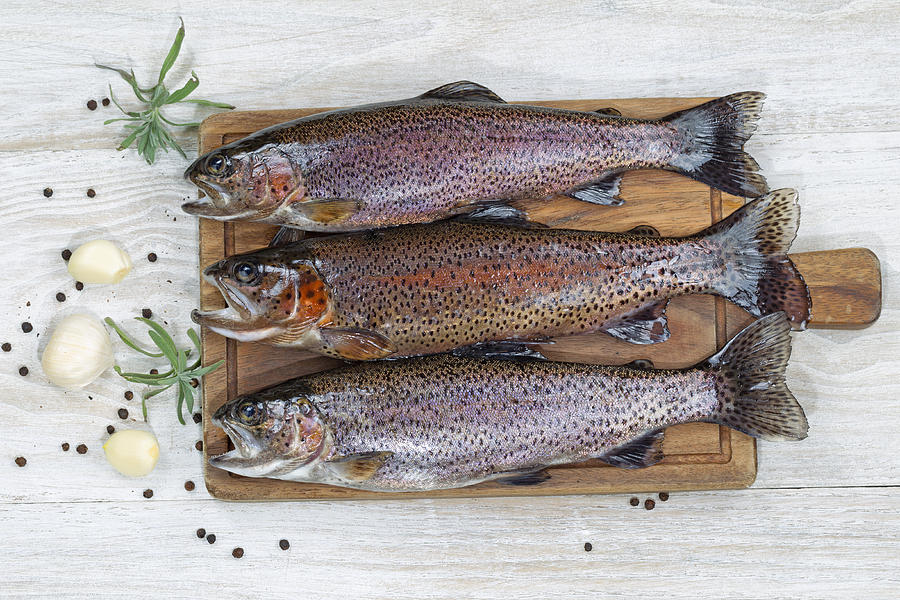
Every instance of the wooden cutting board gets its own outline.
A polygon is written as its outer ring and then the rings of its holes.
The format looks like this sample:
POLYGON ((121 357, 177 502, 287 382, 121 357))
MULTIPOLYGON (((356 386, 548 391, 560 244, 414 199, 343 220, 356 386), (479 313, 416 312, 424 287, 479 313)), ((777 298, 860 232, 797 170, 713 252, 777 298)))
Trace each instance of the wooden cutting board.
MULTIPOLYGON (((275 500, 511 496, 740 488, 752 484, 757 472, 755 440, 745 435, 713 424, 700 423, 675 426, 667 430, 664 445, 665 460, 646 469, 623 470, 595 461, 550 468, 550 479, 538 485, 521 487, 488 482, 467 488, 420 493, 386 494, 320 485, 241 477, 204 464, 207 489, 216 498, 231 500, 275 500)), ((739 208, 745 200, 719 192, 685 177, 661 171, 627 172, 620 191, 626 203, 619 207, 597 206, 564 197, 517 203, 532 219, 557 228, 624 231, 646 224, 663 235, 685 235, 699 231, 739 208)), ((752 320, 747 313, 722 299, 708 296, 674 298, 667 312, 672 337, 664 343, 650 346, 633 345, 601 333, 569 337, 538 348, 550 359, 613 365, 648 358, 658 368, 687 367, 709 356, 752 320)), ((861 328, 877 320, 881 305, 881 282, 879 261, 869 249, 850 249, 791 255, 809 285, 813 301, 811 327, 861 328)), ((205 365, 225 358, 225 367, 205 377, 203 384, 203 415, 212 415, 218 407, 236 397, 296 377, 336 366, 340 362, 306 352, 226 339, 203 328, 202 335, 205 365)), ((260 224, 228 223, 199 219, 201 268, 226 256, 266 246, 277 228, 260 224)), ((199 129, 201 154, 265 127, 330 108, 220 113, 205 120, 199 129)), ((611 107, 630 117, 655 118, 705 102, 707 98, 546 101, 530 103, 585 111, 611 107)), ((204 418, 204 458, 228 451, 230 442, 224 432, 204 418)), ((224 300, 214 286, 201 282, 201 309, 208 310, 225 307, 224 300)))

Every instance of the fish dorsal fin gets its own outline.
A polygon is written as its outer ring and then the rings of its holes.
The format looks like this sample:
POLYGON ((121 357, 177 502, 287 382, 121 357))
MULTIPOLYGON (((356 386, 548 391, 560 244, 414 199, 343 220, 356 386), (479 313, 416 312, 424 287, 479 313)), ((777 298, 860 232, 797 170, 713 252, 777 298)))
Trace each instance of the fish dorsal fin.
POLYGON ((664 437, 664 430, 658 430, 643 435, 615 448, 598 459, 615 467, 624 468, 638 468, 650 466, 661 461, 663 457, 662 444, 664 437))
POLYGON ((464 80, 443 85, 439 87, 426 92, 420 96, 424 98, 441 99, 448 100, 502 103, 506 103, 503 99, 486 87, 470 81, 464 80))
POLYGON ((369 452, 336 457, 327 461, 328 468, 336 475, 345 481, 358 482, 369 480, 375 473, 394 453, 387 451, 374 451, 369 452))
POLYGON ((375 331, 351 328, 342 329, 324 327, 319 330, 321 336, 326 345, 343 358, 350 360, 371 360, 384 358, 397 351, 397 347, 389 338, 375 331))
POLYGON ((303 217, 317 223, 330 224, 337 224, 347 220, 359 211, 362 206, 360 201, 336 198, 334 199, 317 199, 294 203, 289 205, 290 209, 303 217))
POLYGON ((623 204, 625 202, 618 197, 622 177, 622 173, 610 175, 603 179, 581 186, 566 193, 567 196, 586 202, 599 205, 616 206, 623 204))
POLYGON ((486 342, 455 349, 451 353, 456 356, 463 358, 484 359, 521 360, 548 360, 541 352, 530 347, 529 343, 517 342, 486 342))
POLYGON ((646 370, 651 370, 656 369, 652 361, 648 359, 636 359, 622 366, 626 368, 646 370))
POLYGON ((268 247, 272 248, 287 245, 304 239, 306 232, 296 228, 281 226, 270 242, 268 247))
POLYGON ((665 313, 668 300, 658 302, 646 305, 632 313, 616 319, 602 328, 606 333, 623 340, 637 344, 648 344, 657 343, 667 340, 670 334, 665 313))
POLYGON ((476 206, 471 212, 455 217, 458 221, 478 223, 490 223, 512 225, 529 228, 547 228, 545 224, 529 221, 527 214, 522 210, 501 202, 492 202, 476 206))
POLYGON ((622 113, 618 109, 611 107, 604 107, 606 108, 597 109, 593 112, 603 115, 608 116, 621 117, 622 113))

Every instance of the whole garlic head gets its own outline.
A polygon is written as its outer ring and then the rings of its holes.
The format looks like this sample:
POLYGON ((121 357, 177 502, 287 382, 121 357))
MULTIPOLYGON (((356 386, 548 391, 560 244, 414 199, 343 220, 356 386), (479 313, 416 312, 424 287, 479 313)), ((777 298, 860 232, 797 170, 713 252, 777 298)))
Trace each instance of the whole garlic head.
POLYGON ((43 354, 41 362, 44 373, 52 383, 62 387, 73 389, 84 387, 93 381, 114 364, 114 359, 111 341, 106 328, 96 319, 86 314, 74 314, 63 319, 53 332, 43 354))
POLYGON ((121 474, 130 477, 142 477, 150 473, 155 467, 159 458, 159 446, 156 438, 151 432, 140 430, 122 430, 114 433, 103 446, 107 461, 121 474))
POLYGON ((84 283, 93 284, 97 283, 101 284, 118 283, 129 273, 133 265, 128 254, 112 242, 105 240, 92 240, 78 247, 72 254, 68 262, 68 271, 73 278, 84 283))

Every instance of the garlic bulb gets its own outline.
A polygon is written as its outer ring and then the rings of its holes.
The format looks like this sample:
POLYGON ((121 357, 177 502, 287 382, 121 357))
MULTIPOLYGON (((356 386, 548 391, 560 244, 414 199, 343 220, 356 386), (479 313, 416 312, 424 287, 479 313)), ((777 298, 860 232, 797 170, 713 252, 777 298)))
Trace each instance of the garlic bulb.
POLYGON ((159 446, 156 438, 151 432, 140 430, 122 430, 113 434, 103 446, 106 457, 109 463, 121 474, 130 477, 141 477, 150 473, 155 467, 159 458, 159 446))
POLYGON ((82 245, 73 252, 68 262, 68 270, 71 276, 78 281, 91 284, 96 283, 118 283, 129 273, 133 265, 129 255, 115 244, 106 240, 93 240, 82 245))
POLYGON ((88 385, 114 364, 112 345, 106 329, 99 321, 89 315, 75 314, 64 318, 53 332, 43 354, 41 361, 44 373, 52 383, 67 388, 80 388, 88 385))

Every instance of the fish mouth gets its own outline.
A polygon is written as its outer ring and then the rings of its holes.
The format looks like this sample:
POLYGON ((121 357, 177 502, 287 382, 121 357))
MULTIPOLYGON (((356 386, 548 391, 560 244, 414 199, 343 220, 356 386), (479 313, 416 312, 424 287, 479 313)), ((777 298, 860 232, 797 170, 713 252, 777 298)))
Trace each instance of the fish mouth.
POLYGON ((195 201, 187 202, 182 204, 182 210, 187 213, 198 216, 223 220, 231 220, 245 218, 253 214, 253 210, 234 212, 237 207, 229 193, 218 183, 206 179, 201 175, 192 172, 192 167, 185 172, 185 177, 195 185, 205 194, 205 198, 199 198, 195 201))

